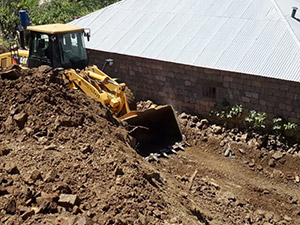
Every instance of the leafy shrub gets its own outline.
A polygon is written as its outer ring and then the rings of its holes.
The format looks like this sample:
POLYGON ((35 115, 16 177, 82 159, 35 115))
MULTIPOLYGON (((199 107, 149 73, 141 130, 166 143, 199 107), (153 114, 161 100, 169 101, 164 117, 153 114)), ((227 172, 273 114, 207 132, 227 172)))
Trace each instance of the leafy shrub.
POLYGON ((243 106, 241 105, 235 105, 231 107, 225 107, 225 109, 217 111, 211 111, 210 114, 211 116, 215 116, 221 119, 225 118, 226 119, 233 119, 241 116, 243 112, 243 106))
POLYGON ((251 110, 249 114, 245 119, 245 121, 249 128, 255 129, 256 130, 260 130, 265 129, 266 126, 265 126, 267 115, 266 113, 260 113, 254 110, 251 110))
POLYGON ((293 123, 284 119, 281 117, 277 117, 273 119, 273 125, 272 130, 273 128, 273 133, 275 134, 278 139, 284 139, 286 135, 291 137, 295 135, 297 131, 298 125, 295 123, 293 123))

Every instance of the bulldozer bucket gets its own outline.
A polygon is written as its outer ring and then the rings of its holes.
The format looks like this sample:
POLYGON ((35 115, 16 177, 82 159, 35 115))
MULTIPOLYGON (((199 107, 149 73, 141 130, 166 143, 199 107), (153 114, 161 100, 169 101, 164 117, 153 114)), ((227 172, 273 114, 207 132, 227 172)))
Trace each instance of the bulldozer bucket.
POLYGON ((127 122, 132 128, 130 135, 134 137, 137 141, 142 149, 147 148, 151 146, 156 146, 165 147, 175 143, 182 140, 182 136, 181 132, 173 107, 169 105, 164 105, 142 111, 132 111, 124 115, 120 119, 127 122))

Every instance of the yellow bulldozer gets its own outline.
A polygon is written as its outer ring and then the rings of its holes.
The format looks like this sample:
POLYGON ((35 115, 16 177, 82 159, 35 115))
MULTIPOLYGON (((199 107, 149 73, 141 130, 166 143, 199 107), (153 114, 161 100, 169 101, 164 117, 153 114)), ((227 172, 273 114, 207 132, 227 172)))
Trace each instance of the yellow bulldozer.
POLYGON ((90 35, 90 31, 76 26, 65 24, 51 24, 47 25, 30 26, 26 27, 26 34, 20 37, 28 37, 28 51, 25 46, 26 41, 20 41, 20 48, 11 51, 0 55, 0 67, 5 68, 15 64, 25 67, 33 68, 42 65, 48 65, 61 71, 62 75, 68 82, 68 87, 82 90, 86 94, 109 108, 111 112, 123 121, 126 121, 132 127, 131 134, 142 146, 147 147, 148 145, 153 146, 153 144, 164 145, 169 145, 175 142, 181 141, 182 135, 173 108, 169 105, 159 106, 142 111, 138 111, 130 109, 126 92, 127 88, 124 83, 117 83, 116 80, 110 77, 94 65, 89 66, 84 40, 85 36, 89 41, 90 35))

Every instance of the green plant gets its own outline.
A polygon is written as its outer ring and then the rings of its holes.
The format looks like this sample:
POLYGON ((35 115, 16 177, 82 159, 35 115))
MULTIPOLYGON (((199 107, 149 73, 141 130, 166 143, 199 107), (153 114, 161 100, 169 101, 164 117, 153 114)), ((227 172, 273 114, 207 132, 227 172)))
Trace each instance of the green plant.
POLYGON ((235 105, 231 107, 229 106, 225 106, 221 109, 213 111, 210 112, 210 116, 215 116, 221 119, 233 119, 241 116, 243 112, 243 106, 241 105, 235 105))
POLYGON ((273 132, 279 140, 280 139, 284 139, 286 135, 287 136, 292 136, 296 133, 298 126, 297 124, 286 120, 281 117, 277 117, 273 119, 273 132))
POLYGON ((249 114, 245 119, 246 124, 251 128, 257 130, 265 129, 265 123, 267 116, 267 114, 265 113, 260 113, 254 110, 251 110, 249 114))

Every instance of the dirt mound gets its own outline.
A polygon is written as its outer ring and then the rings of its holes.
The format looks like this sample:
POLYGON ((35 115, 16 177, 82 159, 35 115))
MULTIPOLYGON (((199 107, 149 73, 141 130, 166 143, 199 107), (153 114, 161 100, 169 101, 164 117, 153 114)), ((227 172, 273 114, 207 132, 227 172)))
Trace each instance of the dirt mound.
MULTIPOLYGON (((63 80, 57 78, 56 74, 47 66, 25 71, 18 79, 0 79, 1 94, 0 99, 0 203, 1 223, 8 224, 115 224, 164 224, 168 221, 181 223, 180 219, 192 214, 190 210, 182 205, 178 200, 175 193, 169 193, 166 178, 157 171, 130 147, 131 139, 119 120, 112 115, 107 109, 77 90, 71 90, 63 84, 63 80)), ((197 217, 192 216, 187 224, 202 224, 197 217)))

